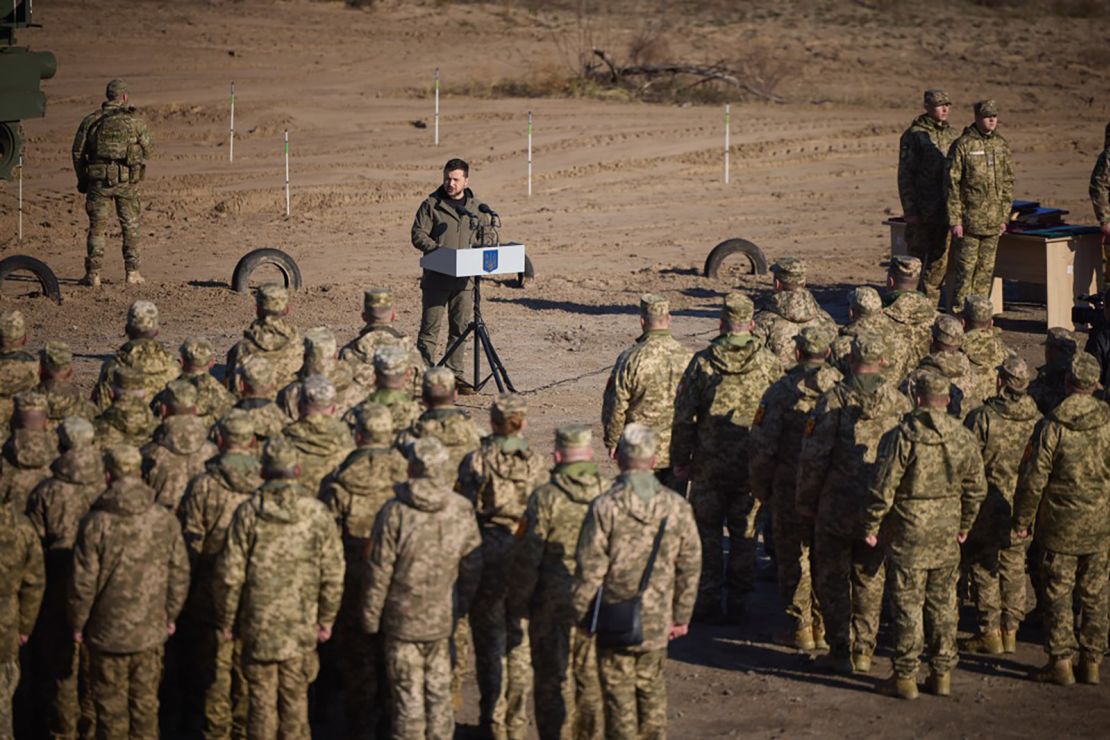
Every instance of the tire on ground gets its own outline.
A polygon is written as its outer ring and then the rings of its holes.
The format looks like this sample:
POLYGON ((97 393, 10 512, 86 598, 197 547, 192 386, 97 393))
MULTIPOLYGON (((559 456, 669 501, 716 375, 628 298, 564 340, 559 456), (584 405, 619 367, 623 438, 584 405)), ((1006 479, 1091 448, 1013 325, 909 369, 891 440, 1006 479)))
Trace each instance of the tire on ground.
POLYGON ((250 278, 252 273, 259 267, 263 265, 275 265, 282 274, 286 287, 292 290, 296 290, 302 288, 302 278, 300 270, 294 259, 284 251, 274 248, 259 248, 245 254, 239 261, 234 270, 232 278, 232 287, 236 292, 245 293, 249 291, 250 278))
POLYGON ((13 255, 0 260, 0 282, 15 272, 30 272, 41 286, 43 294, 58 304, 63 303, 57 277, 50 267, 40 260, 26 255, 13 255))
POLYGON ((720 268, 727 258, 740 253, 745 256, 750 264, 754 275, 762 275, 768 272, 767 260, 761 249, 753 243, 745 239, 733 238, 722 242, 713 248, 706 259, 703 273, 705 277, 718 278, 720 268))
POLYGON ((526 254, 525 261, 524 271, 520 273, 517 273, 517 279, 515 283, 515 287, 520 288, 524 288, 529 283, 533 281, 535 277, 533 265, 529 257, 526 254))

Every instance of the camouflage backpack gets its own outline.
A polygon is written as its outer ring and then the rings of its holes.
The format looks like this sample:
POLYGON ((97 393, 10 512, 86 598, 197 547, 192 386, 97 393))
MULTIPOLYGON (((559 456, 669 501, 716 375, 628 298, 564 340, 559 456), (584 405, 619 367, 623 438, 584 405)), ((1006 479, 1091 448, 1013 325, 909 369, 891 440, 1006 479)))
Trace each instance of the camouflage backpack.
POLYGON ((124 161, 128 160, 128 149, 134 138, 128 110, 122 108, 106 114, 97 120, 89 137, 94 160, 103 162, 124 161))

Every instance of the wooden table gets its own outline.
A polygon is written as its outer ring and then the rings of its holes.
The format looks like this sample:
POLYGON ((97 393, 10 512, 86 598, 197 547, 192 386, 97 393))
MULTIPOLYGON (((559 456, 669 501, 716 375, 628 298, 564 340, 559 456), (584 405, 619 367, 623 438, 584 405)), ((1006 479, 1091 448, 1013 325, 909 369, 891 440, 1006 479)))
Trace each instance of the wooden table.
MULTIPOLYGON (((1097 227, 1092 227, 1079 234, 1053 235, 1006 232, 999 240, 991 298, 995 313, 1002 313, 1002 279, 1044 285, 1046 290, 1047 326, 1076 329, 1071 320, 1071 307, 1078 305, 1077 296, 1101 290, 1101 242, 1097 227)), ((899 218, 882 221, 891 228, 891 255, 908 255, 905 237, 906 222, 899 218)), ((953 283, 953 256, 950 251, 946 279, 946 303, 950 303, 953 283)))

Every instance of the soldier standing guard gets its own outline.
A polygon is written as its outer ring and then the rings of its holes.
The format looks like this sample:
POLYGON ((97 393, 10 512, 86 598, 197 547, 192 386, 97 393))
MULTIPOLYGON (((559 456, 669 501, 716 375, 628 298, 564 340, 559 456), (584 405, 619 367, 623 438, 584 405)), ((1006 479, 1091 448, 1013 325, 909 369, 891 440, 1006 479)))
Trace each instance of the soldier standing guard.
MULTIPOLYGON (((1089 192, 1095 216, 1100 225, 1102 244, 1102 253, 1104 276, 1110 274, 1110 254, 1108 254, 1108 245, 1110 245, 1110 122, 1105 128, 1105 140, 1104 149, 1098 158, 1091 174, 1089 192)), ((1104 280, 1105 284, 1110 285, 1110 280, 1104 280)))

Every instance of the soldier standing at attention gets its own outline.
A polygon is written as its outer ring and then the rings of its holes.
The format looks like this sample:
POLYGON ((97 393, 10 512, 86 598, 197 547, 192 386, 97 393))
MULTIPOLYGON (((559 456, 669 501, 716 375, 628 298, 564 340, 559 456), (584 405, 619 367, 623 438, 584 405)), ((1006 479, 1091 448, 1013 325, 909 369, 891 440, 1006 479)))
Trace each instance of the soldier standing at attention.
MULTIPOLYGON (((410 352, 402 347, 388 345, 377 348, 373 353, 372 373, 374 381, 374 390, 356 407, 344 415, 344 421, 353 428, 356 424, 358 411, 368 405, 379 405, 388 409, 391 415, 394 437, 413 425, 423 412, 421 405, 412 395, 412 375, 414 371, 410 361, 410 352)), ((422 385, 423 370, 418 384, 422 385)))
POLYGON ((691 507, 680 495, 662 485, 653 474, 656 443, 655 433, 642 424, 629 424, 618 445, 618 462, 621 472, 614 485, 591 504, 582 527, 576 554, 577 566, 572 604, 579 624, 586 623, 599 592, 607 604, 637 597, 641 598, 642 642, 624 647, 599 647, 598 664, 604 699, 605 737, 617 740, 666 737, 666 698, 663 671, 668 641, 687 635, 696 597, 702 549, 691 507), (640 586, 656 541, 657 551, 645 589, 640 586))
POLYGON ((926 373, 917 379, 914 390, 915 410, 904 417, 897 428, 884 436, 879 448, 877 464, 869 481, 862 529, 867 546, 877 548, 881 526, 890 569, 895 641, 894 675, 880 687, 903 699, 916 699, 919 658, 926 641, 930 659, 930 672, 925 687, 939 697, 951 694, 951 672, 957 661, 959 546, 965 541, 987 491, 982 458, 971 432, 948 413, 949 379, 937 373, 926 373))
POLYGON ((27 336, 25 318, 19 310, 13 309, 0 312, 0 443, 7 439, 10 432, 10 422, 14 407, 14 397, 19 393, 34 388, 37 382, 37 365, 34 355, 26 351, 27 336))
POLYGON ((105 244, 107 224, 111 209, 115 209, 123 234, 123 254, 127 284, 143 283, 144 279, 140 273, 140 184, 145 178, 146 163, 153 151, 151 136, 146 122, 134 107, 129 105, 128 85, 122 80, 114 79, 107 84, 106 99, 99 110, 84 117, 78 129, 72 147, 72 159, 77 178, 77 191, 86 195, 86 210, 89 220, 85 274, 81 284, 92 287, 99 287, 105 244))
POLYGON ((1066 686, 1075 682, 1071 659, 1079 649, 1079 680, 1090 685, 1099 683, 1099 668, 1107 646, 1107 576, 1110 560, 1110 530, 1107 513, 1110 502, 1110 408, 1095 396, 1100 370, 1096 359, 1081 351, 1073 359, 1066 380, 1068 396, 1039 423, 1027 447, 1015 499, 1013 526, 1018 537, 1027 538, 1031 530, 1040 550, 1045 603, 1044 627, 1048 662, 1034 678, 1066 686), (1076 600, 1079 605, 1078 621, 1072 607, 1076 600))
MULTIPOLYGON (((469 188, 469 164, 462 159, 451 159, 444 165, 442 185, 425 199, 418 209, 411 231, 412 245, 425 254, 439 248, 466 249, 474 245, 479 228, 490 225, 490 216, 481 209, 489 209, 469 188)), ((424 269, 422 279, 422 312, 417 347, 427 366, 434 367, 439 360, 438 344, 445 312, 448 320, 447 346, 451 346, 473 318, 473 278, 458 278, 424 269)), ((475 391, 462 381, 464 369, 465 347, 459 346, 445 364, 455 375, 464 394, 475 391)))
POLYGON ((1102 253, 1104 276, 1110 268, 1110 256, 1108 248, 1110 244, 1110 122, 1105 129, 1104 149, 1098 158, 1091 174, 1089 192, 1095 216, 1100 225, 1102 240, 1102 253))
POLYGON ((604 443, 611 458, 615 458, 617 442, 626 424, 636 422, 645 424, 655 432, 659 441, 658 467, 657 474, 665 484, 670 484, 671 472, 669 453, 675 396, 678 384, 692 356, 691 352, 671 336, 669 302, 662 296, 647 293, 640 300, 640 322, 642 333, 633 346, 621 353, 615 363, 604 393, 602 416, 604 443))
POLYGON ((761 340, 767 349, 778 356, 785 368, 795 363, 795 346, 794 339, 806 326, 820 326, 835 332, 837 327, 831 316, 823 310, 806 286, 807 265, 803 259, 792 257, 782 257, 770 267, 774 277, 774 293, 762 304, 754 316, 753 336, 761 340))
POLYGON ((951 101, 945 90, 931 89, 924 92, 924 113, 917 116, 901 137, 898 170, 898 188, 906 225, 906 240, 909 253, 921 260, 923 266, 920 287, 935 307, 939 302, 941 285, 947 269, 949 237, 945 191, 946 161, 949 150, 958 135, 948 122, 951 101))
POLYGON ((72 382, 73 370, 73 354, 69 346, 62 342, 49 341, 40 352, 40 382, 36 390, 48 399, 48 415, 52 423, 59 423, 67 416, 78 416, 90 420, 96 416, 97 412, 84 391, 72 382))
POLYGON ((355 370, 356 380, 363 385, 373 385, 374 372, 374 358, 377 351, 386 347, 397 347, 404 353, 406 360, 405 367, 412 371, 408 378, 409 382, 407 389, 410 400, 419 397, 424 363, 411 338, 396 327, 396 311, 392 292, 383 288, 369 288, 364 291, 362 317, 366 324, 361 328, 358 336, 346 344, 340 351, 340 359, 350 363, 355 370))
POLYGON ((976 390, 971 395, 975 398, 985 399, 994 395, 997 389, 998 369, 1007 358, 1015 354, 1013 350, 1005 344, 1001 337, 1001 330, 993 326, 993 308, 989 299, 981 296, 968 296, 961 313, 964 329, 963 353, 968 357, 976 383, 976 390))
POLYGON ((93 390, 92 399, 98 410, 103 411, 111 404, 113 375, 115 369, 122 367, 136 371, 148 402, 170 382, 176 379, 182 370, 176 355, 167 350, 157 338, 160 332, 159 312, 155 304, 146 300, 136 300, 128 309, 125 330, 129 340, 119 347, 113 355, 102 364, 98 381, 93 390))
POLYGON ((260 286, 255 293, 256 318, 243 333, 243 337, 227 353, 225 381, 233 392, 237 391, 236 381, 243 365, 249 358, 261 356, 272 364, 275 387, 281 388, 294 381, 303 363, 304 345, 302 332, 288 317, 290 313, 289 294, 287 287, 271 283, 260 286))
POLYGON ((947 189, 947 218, 954 240, 955 270, 952 312, 960 311, 967 296, 973 294, 990 298, 999 236, 1004 233, 1010 218, 1014 186, 1011 151, 1008 142, 998 131, 998 108, 994 100, 984 100, 974 104, 975 120, 953 144, 948 156, 947 189))

